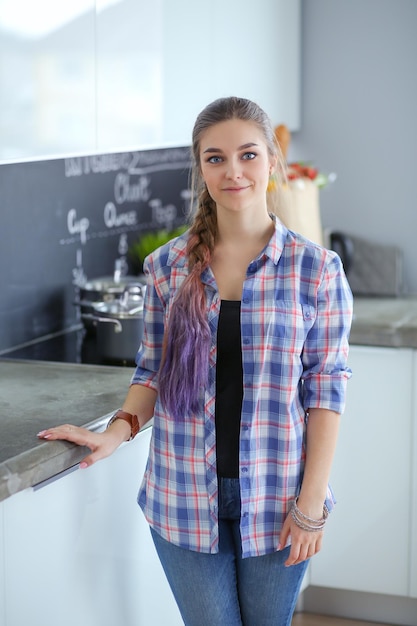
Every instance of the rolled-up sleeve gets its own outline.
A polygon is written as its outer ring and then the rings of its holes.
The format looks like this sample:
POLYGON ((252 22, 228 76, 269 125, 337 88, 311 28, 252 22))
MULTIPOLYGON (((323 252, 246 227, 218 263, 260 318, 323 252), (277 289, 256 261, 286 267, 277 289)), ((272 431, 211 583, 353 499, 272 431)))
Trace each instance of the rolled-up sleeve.
POLYGON ((336 254, 329 252, 323 268, 322 279, 318 288, 316 319, 306 338, 302 356, 303 368, 303 394, 304 408, 325 408, 342 414, 345 407, 346 384, 352 373, 347 364, 349 348, 349 335, 352 321, 353 297, 340 259, 336 254))
POLYGON ((157 288, 157 284, 154 273, 154 265, 152 257, 147 257, 144 264, 144 273, 147 278, 147 286, 144 304, 143 333, 142 341, 136 356, 136 368, 131 380, 131 384, 140 384, 151 388, 157 391, 158 383, 158 373, 161 361, 164 331, 164 305, 160 293, 157 288))

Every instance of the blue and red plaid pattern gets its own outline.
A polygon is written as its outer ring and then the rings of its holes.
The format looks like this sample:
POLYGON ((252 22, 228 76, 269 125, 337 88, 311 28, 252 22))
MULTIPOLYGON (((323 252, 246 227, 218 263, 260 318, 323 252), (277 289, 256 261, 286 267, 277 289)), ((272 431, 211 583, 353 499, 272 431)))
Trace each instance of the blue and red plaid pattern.
MULTIPOLYGON (((342 413, 344 409, 346 383, 352 372, 347 366, 348 342, 352 316, 352 295, 339 258, 334 252, 325 249, 286 229, 277 219, 275 232, 266 248, 248 267, 241 300, 241 330, 244 394, 242 407, 239 463, 242 507, 241 530, 243 557, 257 556, 276 550, 281 527, 301 483, 305 459, 304 445, 307 409, 322 408, 342 413)), ((209 375, 206 388, 201 390, 200 410, 191 417, 176 421, 164 412, 157 398, 148 463, 138 499, 148 521, 166 540, 191 550, 215 553, 218 548, 218 490, 216 469, 215 422, 216 339, 220 300, 213 274, 208 268, 202 276, 206 291, 208 320, 212 333, 209 375)), ((151 254, 144 265, 148 280, 145 302, 143 343, 137 355, 137 367, 131 382, 157 389, 165 319, 169 314, 171 301, 187 274, 186 238, 184 234, 151 254)), ((329 486, 326 504, 330 510, 335 502, 329 486)))

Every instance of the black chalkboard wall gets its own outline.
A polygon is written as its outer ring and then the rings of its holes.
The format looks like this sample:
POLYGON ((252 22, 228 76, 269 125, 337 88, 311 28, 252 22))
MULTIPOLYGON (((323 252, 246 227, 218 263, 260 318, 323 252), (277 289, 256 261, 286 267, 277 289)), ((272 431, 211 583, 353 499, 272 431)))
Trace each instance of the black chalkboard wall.
POLYGON ((129 246, 145 232, 166 228, 170 229, 184 223, 189 207, 189 147, 175 148, 86 156, 0 165, 0 351, 69 327, 76 322, 75 283, 81 275, 91 279, 113 275, 117 259, 126 273, 132 273, 127 252, 129 246))

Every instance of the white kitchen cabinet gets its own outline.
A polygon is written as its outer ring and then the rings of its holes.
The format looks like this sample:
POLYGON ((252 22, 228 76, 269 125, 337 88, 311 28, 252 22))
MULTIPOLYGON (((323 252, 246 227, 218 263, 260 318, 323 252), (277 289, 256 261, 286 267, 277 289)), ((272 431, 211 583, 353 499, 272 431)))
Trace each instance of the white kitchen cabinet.
POLYGON ((301 0, 260 0, 255 11, 252 0, 213 0, 207 3, 190 0, 164 0, 163 13, 162 98, 161 139, 171 145, 189 145, 191 138, 192 128, 196 117, 203 107, 216 98, 233 95, 248 98, 257 102, 269 115, 274 125, 285 123, 292 131, 300 128, 301 34, 301 0))
POLYGON ((410 557, 409 561, 410 567, 410 596, 417 599, 417 352, 414 351, 413 385, 414 407, 412 427, 410 435, 410 439, 412 450, 412 466, 411 487, 409 496, 411 505, 411 521, 410 544, 410 557))
POLYGON ((5 584, 4 561, 4 543, 2 539, 4 537, 3 530, 3 508, 0 502, 0 567, 0 624, 5 624, 5 584))
MULTIPOLYGON (((347 409, 342 417, 340 435, 331 480, 338 503, 328 522, 321 553, 312 559, 310 570, 310 584, 331 588, 405 596, 409 595, 410 533, 411 448, 413 389, 413 350, 351 346, 349 362, 354 374, 348 384, 347 409)), ((415 593, 417 561, 414 565, 413 584, 415 593)), ((415 526, 413 537, 415 555, 415 538, 417 531, 415 526)))
POLYGON ((73 626, 78 623, 84 626, 154 626, 158 624, 181 625, 182 621, 156 554, 147 524, 136 502, 136 496, 146 461, 151 429, 146 429, 133 442, 123 445, 109 458, 86 470, 77 470, 36 491, 28 489, 18 493, 2 502, 0 508, 4 518, 3 540, 4 558, 4 602, 0 605, 5 617, 2 626, 57 626, 73 626))
POLYGON ((10 2, 0 1, 0 112, 0 161, 14 160, 68 153, 83 153, 94 149, 96 138, 95 20, 95 0, 79 0, 75 3, 17 0, 10 2))
POLYGON ((19 0, 8 4, 9 19, 0 12, 0 57, 8 58, 8 63, 0 66, 0 92, 5 95, 0 104, 0 161, 62 155, 190 145, 193 121, 202 107, 219 96, 237 95, 254 99, 268 112, 274 125, 285 122, 293 132, 300 127, 301 31, 301 0, 259 0, 254 11, 253 0, 214 0, 208 3, 191 0, 122 0, 81 0, 73 7, 71 3, 55 3, 43 11, 50 19, 42 20, 41 29, 35 17, 42 12, 42 0, 32 15, 32 0, 19 0))

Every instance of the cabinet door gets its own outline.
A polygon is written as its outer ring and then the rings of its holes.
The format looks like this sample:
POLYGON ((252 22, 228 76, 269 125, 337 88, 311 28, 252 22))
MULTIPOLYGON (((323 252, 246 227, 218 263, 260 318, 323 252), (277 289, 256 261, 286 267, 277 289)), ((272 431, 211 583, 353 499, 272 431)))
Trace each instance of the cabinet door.
POLYGON ((15 2, 0 2, 0 135, 0 160, 18 160, 35 157, 87 152, 95 149, 96 124, 95 25, 95 0, 79 0, 75 2, 34 3, 29 0, 19 0, 15 2))
POLYGON ((9 60, 0 66, 0 137, 0 161, 56 155, 190 144, 192 123, 202 107, 219 96, 238 95, 256 100, 271 117, 274 124, 286 123, 291 130, 298 130, 300 121, 301 0, 259 0, 254 11, 253 0, 235 0, 203 2, 192 0, 127 0, 120 2, 105 0, 79 0, 75 3, 52 3, 47 12, 50 20, 43 20, 41 30, 35 28, 39 22, 31 11, 39 11, 39 7, 29 0, 21 0, 9 18, 9 28, 0 39, 0 55, 9 60))
POLYGON ((254 11, 252 0, 213 0, 206 2, 191 0, 155 0, 151 3, 144 0, 135 0, 102 7, 97 19, 97 127, 98 149, 102 151, 134 146, 149 147, 190 145, 195 116, 210 102, 219 97, 234 95, 253 99, 266 110, 274 125, 285 123, 292 130, 298 130, 300 125, 301 25, 301 0, 259 0, 254 11))
POLYGON ((402 595, 408 595, 408 567, 409 559, 411 446, 412 382, 413 350, 404 349, 376 348, 352 346, 349 362, 354 374, 348 384, 347 407, 342 417, 340 435, 331 480, 338 503, 328 522, 322 552, 312 559, 310 575, 311 585, 360 591, 402 595))
POLYGON ((4 501, 4 526, 6 619, 1 625, 62 626, 116 626, 153 626, 157 624, 181 625, 182 621, 156 554, 147 524, 136 502, 138 487, 142 477, 147 456, 151 428, 140 433, 134 441, 121 447, 110 457, 83 471, 77 470, 36 491, 28 489, 17 494, 4 501))
POLYGON ((412 479, 410 495, 411 507, 411 522, 410 545, 410 595, 417 599, 417 352, 414 350, 414 379, 413 383, 414 399, 414 405, 413 420, 411 432, 412 452, 412 479))
POLYGON ((4 562, 4 543, 3 539, 4 535, 3 523, 4 511, 4 507, 2 502, 0 502, 0 624, 5 624, 5 585, 4 562))

